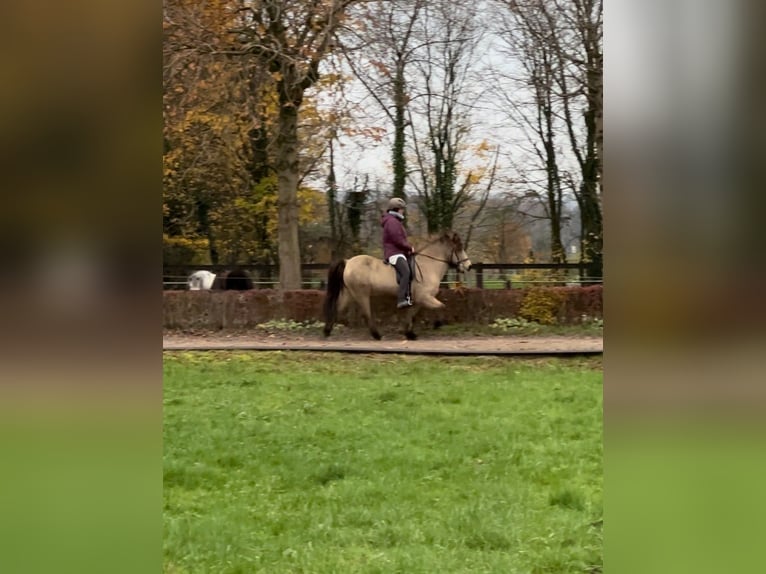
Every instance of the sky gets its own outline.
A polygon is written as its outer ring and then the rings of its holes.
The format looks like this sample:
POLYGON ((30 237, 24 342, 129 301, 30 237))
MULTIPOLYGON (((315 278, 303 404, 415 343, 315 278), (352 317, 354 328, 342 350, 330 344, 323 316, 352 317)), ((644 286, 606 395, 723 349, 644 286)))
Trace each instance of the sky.
MULTIPOLYGON (((516 95, 521 102, 525 93, 507 77, 520 73, 519 63, 504 51, 504 40, 487 28, 476 53, 476 62, 472 70, 468 91, 472 95, 467 99, 471 102, 470 121, 472 128, 465 142, 475 145, 484 140, 490 145, 490 149, 500 148, 500 153, 498 173, 508 180, 518 180, 513 163, 527 169, 536 164, 531 155, 529 140, 523 131, 509 119, 507 112, 502 110, 502 103, 491 90, 504 90, 513 99, 516 95), (495 77, 498 73, 506 76, 505 79, 495 77)), ((379 181, 382 187, 390 189, 392 184, 391 154, 392 134, 388 133, 379 143, 367 138, 342 136, 339 142, 341 146, 335 150, 336 175, 341 190, 353 187, 355 177, 363 174, 369 175, 371 182, 379 181)), ((392 125, 374 100, 358 80, 352 80, 346 89, 346 102, 355 107, 353 115, 360 122, 385 128, 390 132, 392 125)), ((559 163, 572 169, 574 165, 568 147, 568 141, 562 137, 559 152, 559 163)), ((499 194, 510 190, 510 186, 497 184, 494 191, 499 194)), ((471 167, 471 156, 464 156, 464 167, 471 167)), ((337 100, 327 99, 323 104, 331 107, 337 104, 337 100)), ((416 193, 415 189, 408 181, 407 188, 408 195, 416 193)), ((408 129, 407 137, 411 146, 411 133, 408 129)), ((419 80, 413 77, 413 83, 419 80)))

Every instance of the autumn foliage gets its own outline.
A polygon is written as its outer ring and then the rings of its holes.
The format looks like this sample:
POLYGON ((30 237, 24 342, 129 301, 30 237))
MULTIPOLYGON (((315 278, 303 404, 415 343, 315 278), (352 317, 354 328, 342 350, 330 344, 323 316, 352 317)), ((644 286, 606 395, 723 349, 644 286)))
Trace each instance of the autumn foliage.
POLYGON ((409 231, 416 237, 446 229, 458 230, 473 260, 509 262, 535 249, 539 261, 586 261, 590 278, 600 278, 601 236, 601 2, 538 0, 473 4, 450 0, 164 0, 163 5, 163 229, 168 260, 228 265, 278 264, 280 289, 291 290, 301 286, 300 265, 321 252, 337 257, 363 252, 375 254, 380 245, 377 223, 382 205, 391 195, 407 198, 409 231), (356 160, 355 151, 381 153, 373 167, 356 160))

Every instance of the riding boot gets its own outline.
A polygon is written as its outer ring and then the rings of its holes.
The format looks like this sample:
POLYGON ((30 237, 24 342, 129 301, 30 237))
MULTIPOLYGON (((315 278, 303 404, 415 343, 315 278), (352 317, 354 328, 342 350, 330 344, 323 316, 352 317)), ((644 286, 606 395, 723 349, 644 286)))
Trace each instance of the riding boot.
POLYGON ((409 291, 410 277, 410 268, 408 262, 402 258, 398 258, 396 261, 395 268, 397 273, 398 289, 398 299, 397 308, 401 308, 413 305, 412 304, 408 291, 409 291))

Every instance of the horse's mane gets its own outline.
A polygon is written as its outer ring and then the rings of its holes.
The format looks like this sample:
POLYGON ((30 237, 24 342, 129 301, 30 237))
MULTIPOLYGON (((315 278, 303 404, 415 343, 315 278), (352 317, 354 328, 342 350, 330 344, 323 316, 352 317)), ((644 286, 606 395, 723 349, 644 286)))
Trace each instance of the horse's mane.
POLYGON ((463 249, 462 240, 456 232, 452 231, 443 231, 443 232, 431 234, 425 239, 425 243, 420 247, 416 247, 416 251, 421 251, 426 248, 437 243, 446 243, 454 247, 455 250, 459 251, 463 249))

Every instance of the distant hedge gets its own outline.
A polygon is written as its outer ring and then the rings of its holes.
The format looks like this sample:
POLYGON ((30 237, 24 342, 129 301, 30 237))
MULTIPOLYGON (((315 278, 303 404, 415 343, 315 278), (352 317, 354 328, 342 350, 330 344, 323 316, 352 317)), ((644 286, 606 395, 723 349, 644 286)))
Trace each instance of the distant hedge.
MULTIPOLYGON (((259 289, 247 291, 163 291, 163 324, 166 329, 191 330, 246 329, 271 320, 322 321, 322 308, 325 291, 313 290, 282 291, 259 289)), ((531 289, 489 290, 476 289, 442 290, 438 297, 447 307, 440 311, 422 311, 418 317, 419 322, 430 323, 437 320, 449 323, 473 323, 488 324, 498 318, 510 318, 522 316, 529 320, 535 320, 535 312, 559 324, 574 324, 580 322, 583 315, 593 318, 603 318, 602 285, 585 287, 540 287, 531 289)), ((393 298, 373 299, 373 312, 380 321, 386 321, 396 313, 393 298)), ((345 316, 341 316, 339 322, 355 327, 365 325, 356 307, 345 316)))

